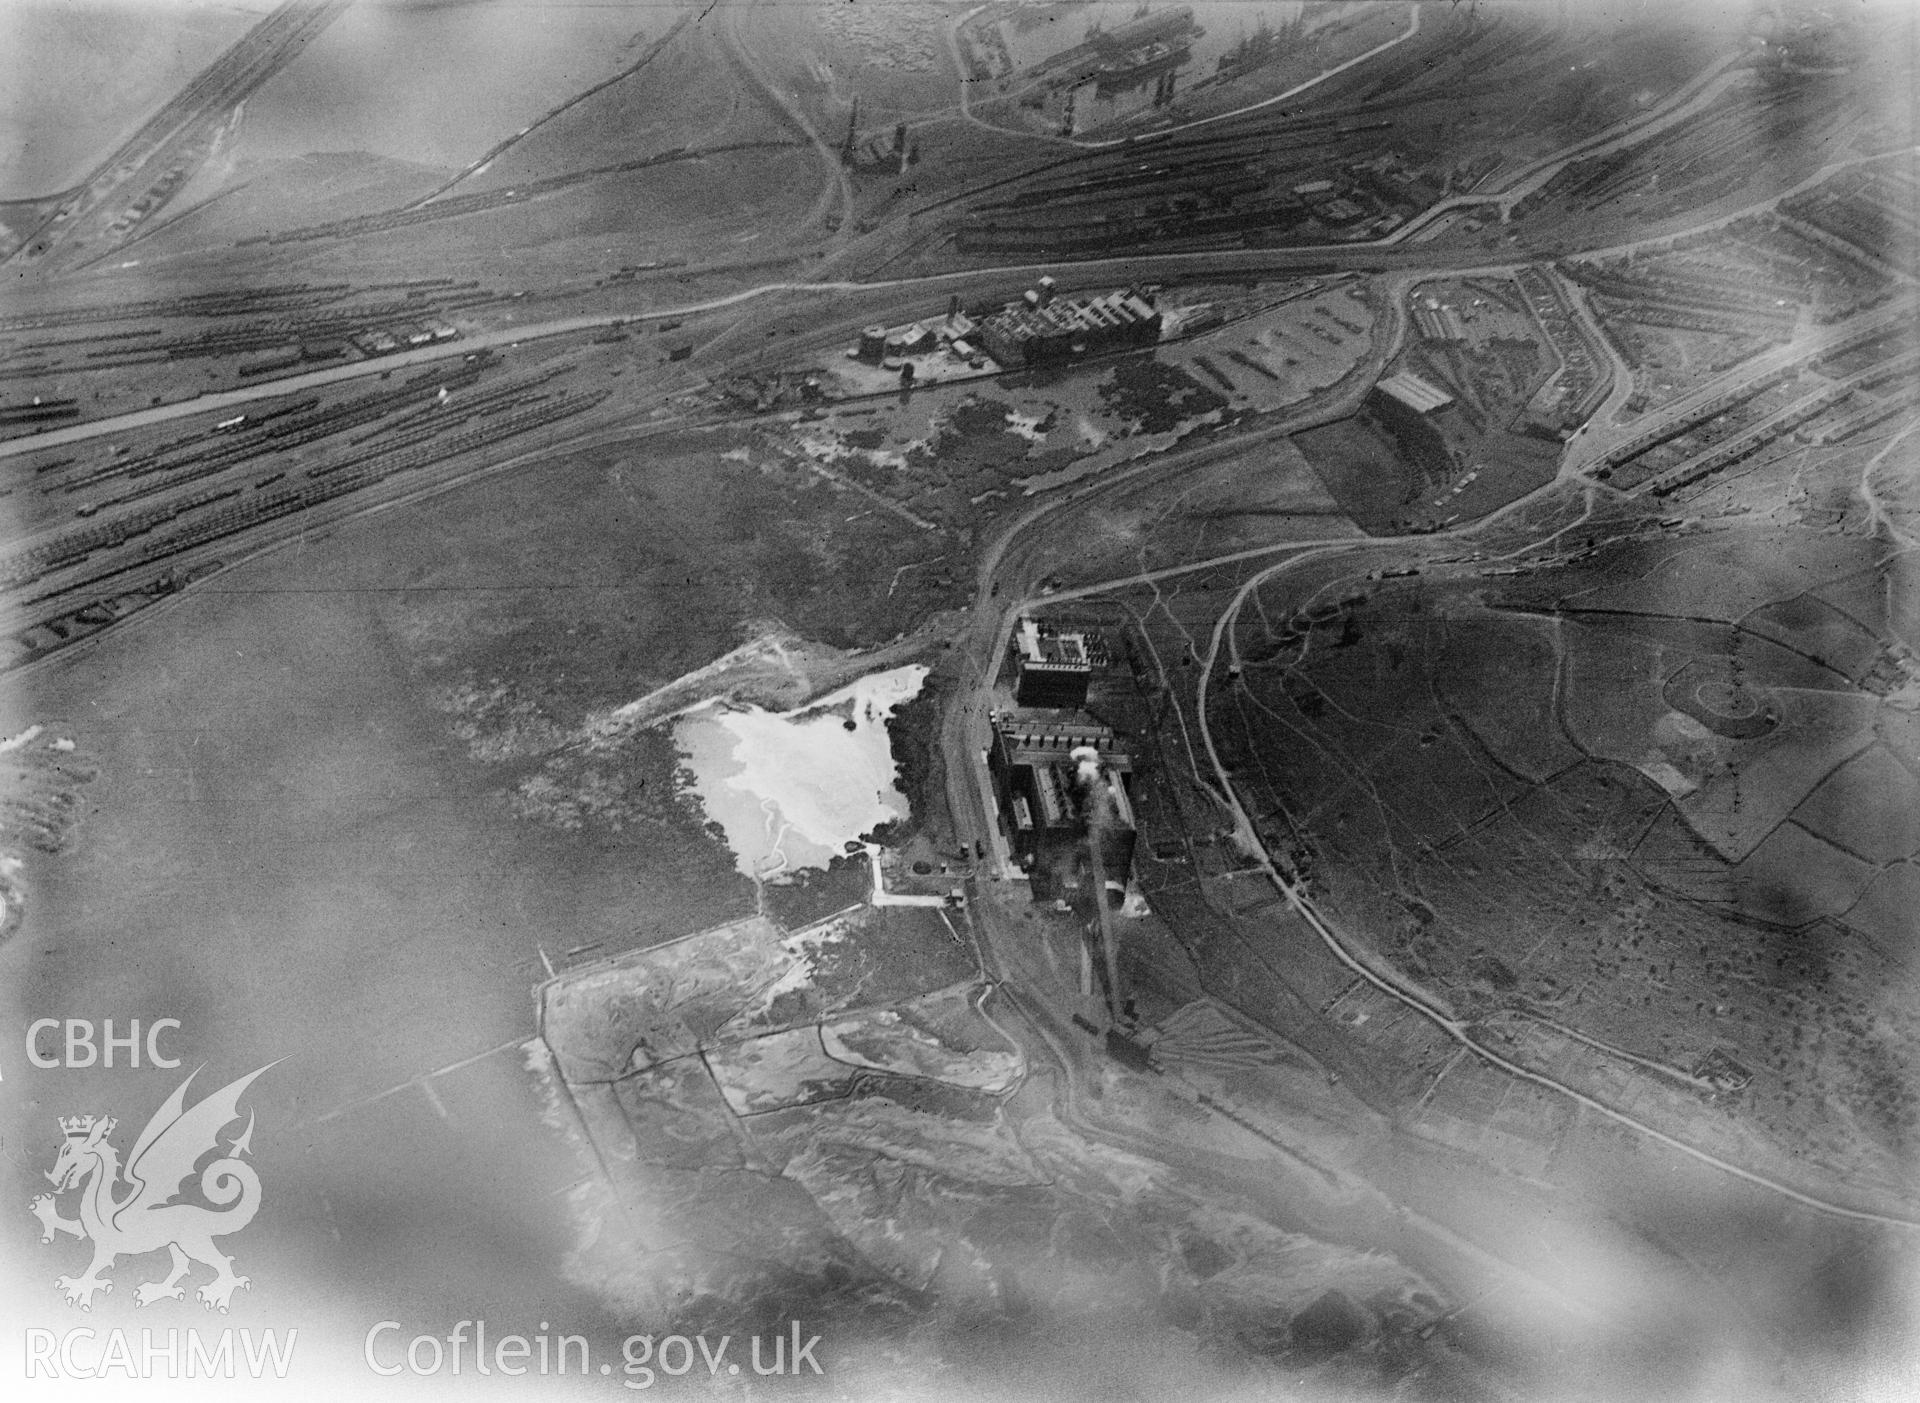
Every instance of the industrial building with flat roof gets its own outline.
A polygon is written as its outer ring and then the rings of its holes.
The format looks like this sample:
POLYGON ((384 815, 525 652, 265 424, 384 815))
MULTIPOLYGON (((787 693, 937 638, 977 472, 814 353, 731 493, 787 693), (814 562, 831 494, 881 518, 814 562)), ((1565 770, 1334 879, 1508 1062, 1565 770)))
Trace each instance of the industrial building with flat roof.
POLYGON ((1373 420, 1391 435, 1400 456, 1434 481, 1458 476, 1458 469, 1437 421, 1453 402, 1453 396, 1416 375, 1403 372, 1378 381, 1367 397, 1366 407, 1373 420))
POLYGON ((1030 618, 1023 618, 1011 641, 1015 668, 1014 700, 1022 707, 1076 708, 1085 704, 1094 663, 1088 638, 1081 632, 1059 632, 1030 618))
POLYGON ((1057 298, 1052 293, 1052 279, 1042 279, 1040 286, 979 323, 974 339, 1002 366, 1017 367, 1055 358, 1156 343, 1159 337, 1162 318, 1149 299, 1131 288, 1087 298, 1057 298))
POLYGON ((974 322, 955 307, 944 318, 928 319, 893 327, 875 325, 864 328, 854 353, 858 360, 877 365, 928 355, 950 348, 964 357, 965 339, 974 329, 974 322))
POLYGON ((1413 313, 1416 327, 1424 340, 1443 342, 1461 342, 1467 339, 1463 322, 1455 308, 1430 300, 1414 304, 1413 313))
POLYGON ((1381 380, 1375 387, 1375 391, 1400 406, 1423 416, 1437 412, 1453 402, 1453 396, 1411 372, 1401 372, 1381 380))

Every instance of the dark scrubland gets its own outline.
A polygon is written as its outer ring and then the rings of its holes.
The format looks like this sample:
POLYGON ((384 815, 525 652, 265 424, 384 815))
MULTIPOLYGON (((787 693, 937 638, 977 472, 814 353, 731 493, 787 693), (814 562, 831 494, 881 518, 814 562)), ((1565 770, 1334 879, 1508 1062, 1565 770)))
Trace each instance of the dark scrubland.
POLYGON ((898 566, 949 550, 952 545, 800 470, 732 461, 745 436, 725 430, 646 439, 631 447, 588 450, 532 473, 491 483, 448 504, 445 544, 421 555, 413 565, 423 582, 474 578, 477 571, 509 586, 496 592, 424 592, 400 606, 408 628, 424 638, 420 662, 438 676, 497 675, 559 728, 575 727, 593 713, 644 694, 726 651, 749 620, 776 618, 807 638, 842 648, 869 647, 898 637, 959 598, 933 571, 907 570, 889 593, 898 566))
POLYGON ((1393 535, 1422 504, 1422 499, 1442 484, 1447 465, 1443 458, 1424 461, 1404 451, 1389 429, 1375 415, 1364 413, 1295 435, 1292 441, 1315 470, 1345 514, 1370 533, 1393 535))

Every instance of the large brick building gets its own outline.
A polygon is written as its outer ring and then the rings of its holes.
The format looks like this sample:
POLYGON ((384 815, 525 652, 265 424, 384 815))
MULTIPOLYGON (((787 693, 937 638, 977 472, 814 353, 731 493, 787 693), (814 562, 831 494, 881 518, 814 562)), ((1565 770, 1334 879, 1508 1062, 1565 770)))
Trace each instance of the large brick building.
POLYGON ((1086 298, 1059 298, 1052 295, 1050 281, 1044 279, 1042 285, 1002 310, 981 319, 972 339, 1003 367, 1016 368, 1050 360, 1150 344, 1158 342, 1162 317, 1147 298, 1132 288, 1086 298))
POLYGON ((1015 671, 1014 698, 1021 707, 1076 708, 1085 705, 1093 666, 1092 651, 1085 633, 1063 632, 1042 625, 1030 618, 1023 618, 1011 641, 1015 671))
POLYGON ((1130 877, 1136 835, 1128 783, 1130 756, 1120 747, 1112 730, 1082 711, 1018 709, 996 715, 988 766, 1013 854, 1030 875, 1036 900, 1061 895, 1089 876, 1110 902, 1117 905, 1130 877))

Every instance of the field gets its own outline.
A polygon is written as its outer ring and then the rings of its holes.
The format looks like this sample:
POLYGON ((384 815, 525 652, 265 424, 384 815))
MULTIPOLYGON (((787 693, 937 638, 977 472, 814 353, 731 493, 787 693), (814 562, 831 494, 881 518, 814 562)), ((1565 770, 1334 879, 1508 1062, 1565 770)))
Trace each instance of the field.
MULTIPOLYGON (((1044 535, 1045 579, 1069 586, 1169 566, 1201 556, 1231 552, 1289 540, 1355 537, 1362 535, 1291 440, 1281 437, 1230 451, 1209 452, 1182 475, 1176 492, 1169 494, 1163 484, 1148 482, 1131 489, 1122 483, 1109 490, 1075 527, 1044 535)), ((1165 588, 1176 593, 1186 587, 1176 580, 1165 588)))
POLYGON ((251 99, 234 157, 239 164, 294 159, 310 153, 358 151, 451 172, 547 111, 556 92, 584 88, 624 67, 636 36, 665 30, 673 10, 651 7, 642 15, 605 7, 533 7, 483 0, 457 7, 380 4, 353 7, 293 66, 251 99))
MULTIPOLYGON (((1324 289, 1315 281, 1287 290, 1286 300, 1268 310, 1254 300, 1267 289, 1256 289, 1224 303, 1228 324, 1169 346, 1160 355, 1231 397, 1234 405, 1262 413, 1297 403, 1339 382, 1368 352, 1375 312, 1364 284, 1348 282, 1324 289)), ((1200 289, 1187 289, 1182 297, 1197 300, 1200 289)))
POLYGON ((12 5, 0 19, 0 47, 13 56, 58 53, 58 64, 9 61, 7 83, 0 97, 0 201, 13 201, 56 193, 79 182, 107 152, 263 15, 267 5, 234 6, 194 3, 112 13, 52 6, 12 5))
POLYGON ((634 449, 602 449, 548 466, 540 475, 503 479, 448 506, 448 545, 416 554, 411 566, 421 584, 439 586, 396 601, 395 626, 412 641, 429 678, 438 689, 505 686, 510 698, 469 713, 483 737, 508 733, 515 710, 526 705, 564 732, 709 662, 755 620, 776 617, 805 637, 839 647, 869 647, 908 632, 957 596, 928 569, 895 570, 939 555, 941 544, 890 514, 862 512, 866 502, 799 473, 785 480, 729 457, 742 441, 732 435, 699 435, 634 449), (547 534, 557 502, 587 514, 570 530, 568 551, 556 553, 547 534))
POLYGON ((1297 434, 1293 441, 1346 514, 1371 534, 1399 534, 1409 520, 1420 520, 1425 497, 1448 479, 1406 453, 1384 427, 1365 414, 1297 434))
POLYGON ((1295 441, 1345 512, 1370 533, 1391 535, 1434 530, 1450 522, 1481 516, 1552 481, 1559 453, 1550 443, 1507 431, 1476 432, 1464 409, 1449 408, 1430 418, 1418 440, 1398 431, 1371 412, 1297 435, 1295 441))
POLYGON ((742 229, 749 221, 778 225, 803 208, 817 189, 817 169, 792 160, 789 138, 772 136, 708 155, 698 151, 634 157, 628 164, 559 175, 526 189, 474 189, 434 204, 413 207, 449 176, 362 158, 306 157, 233 183, 213 201, 149 236, 142 251, 169 256, 203 246, 210 237, 238 237, 254 243, 289 245, 302 264, 325 278, 407 279, 423 271, 417 248, 423 229, 435 237, 434 273, 459 278, 506 277, 518 292, 564 293, 615 279, 623 270, 685 259, 690 244, 720 255, 777 251, 752 247, 759 235, 742 229))
POLYGON ((1794 1154, 1887 1191, 1899 1182, 1920 1109, 1901 1085, 1915 1030, 1902 1010, 1911 938, 1887 939, 1885 894, 1904 881, 1919 833, 1847 802, 1865 781, 1892 798, 1915 784, 1911 764, 1876 743, 1876 718, 1905 716, 1815 656, 1849 656, 1858 674, 1867 647, 1892 648, 1885 616, 1845 621, 1798 591, 1858 572, 1862 551, 1827 536, 1732 531, 1650 562, 1639 548, 1523 576, 1474 607, 1446 586, 1387 582, 1303 624, 1297 608, 1270 598, 1236 630, 1245 679, 1215 695, 1227 763, 1258 812, 1275 814, 1275 844, 1307 878, 1317 903, 1467 1015, 1535 1020, 1514 1035, 1537 1063, 1619 1093, 1639 1075, 1605 1051, 1541 1041, 1539 1019, 1566 1020, 1599 1042, 1662 1063, 1684 1084, 1717 1048, 1752 1075, 1736 1106, 1634 1091, 1639 1114, 1788 1168, 1794 1154), (1704 558, 1718 561, 1720 599, 1689 596, 1689 612, 1722 609, 1768 630, 1666 621, 1657 607, 1704 558), (1556 617, 1527 618, 1535 602, 1556 601, 1556 617))
MULTIPOLYGON (((696 823, 669 806, 652 826, 584 843, 513 817, 494 769, 477 765, 423 692, 385 607, 408 596, 410 531, 388 517, 250 566, 8 689, 7 713, 36 719, 85 718, 56 730, 105 773, 88 785, 81 840, 61 855, 28 854, 24 935, 4 947, 11 1017, 52 1004, 181 1017, 187 1057, 236 1074, 287 1057, 257 1085, 259 1165, 281 1204, 242 1260, 264 1280, 301 1280, 334 1311, 379 1310, 398 1289, 419 1300, 453 1297, 487 1248, 444 1252, 478 1210, 517 1279, 488 1297, 534 1309, 572 1302, 590 1329, 601 1309, 564 1283, 566 1219, 554 1193, 578 1173, 546 1138, 516 1047, 533 1032, 527 989, 542 975, 541 954, 659 939, 661 926, 713 919, 751 900, 696 823), (411 1190, 421 1165, 436 1165, 447 1194, 424 1200, 411 1190), (476 1056, 482 1060, 442 1079, 429 1074, 476 1056)), ((61 1095, 92 1104, 127 1104, 128 1088, 109 1074, 70 1073, 61 1095)), ((246 1306, 255 1325, 286 1320, 286 1295, 246 1306)), ((669 749, 649 761, 666 778, 675 762, 669 749)), ((13 1261, 38 1249, 9 1238, 13 1261)))
POLYGON ((621 76, 579 86, 583 95, 545 111, 529 130, 508 133, 490 149, 470 153, 456 191, 503 190, 577 172, 601 169, 678 147, 715 145, 778 135, 765 110, 728 86, 700 81, 720 58, 718 46, 701 29, 688 27, 692 15, 665 9, 634 18, 636 33, 614 49, 621 76))

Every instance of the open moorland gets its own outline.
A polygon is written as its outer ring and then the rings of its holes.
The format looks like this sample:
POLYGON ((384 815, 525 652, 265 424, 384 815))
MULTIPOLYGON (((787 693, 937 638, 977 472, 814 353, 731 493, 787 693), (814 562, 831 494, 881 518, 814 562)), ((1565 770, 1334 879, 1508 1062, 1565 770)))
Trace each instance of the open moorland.
POLYGON ((1738 531, 1610 548, 1494 586, 1383 585, 1315 620, 1261 592, 1256 621, 1233 635, 1243 673, 1218 701, 1224 760, 1241 767, 1256 810, 1289 836, 1293 862, 1340 921, 1383 935, 1383 952, 1469 1017, 1556 1064, 1605 1075, 1607 1054, 1555 1031, 1557 1022, 1667 1068, 1670 1083, 1652 1096, 1677 1133, 1705 1134, 1721 1118, 1742 1141, 1777 1138, 1777 1166, 1816 1165, 1860 1191, 1902 1192, 1914 1123, 1905 1010, 1910 930, 1890 927, 1875 886, 1902 882, 1915 837, 1892 815, 1915 780, 1885 743, 1903 744, 1911 651, 1884 615, 1855 620, 1820 597, 1887 569, 1874 552, 1816 536, 1738 531), (1742 1068, 1739 1087, 1714 1085, 1718 1057, 1742 1068))

